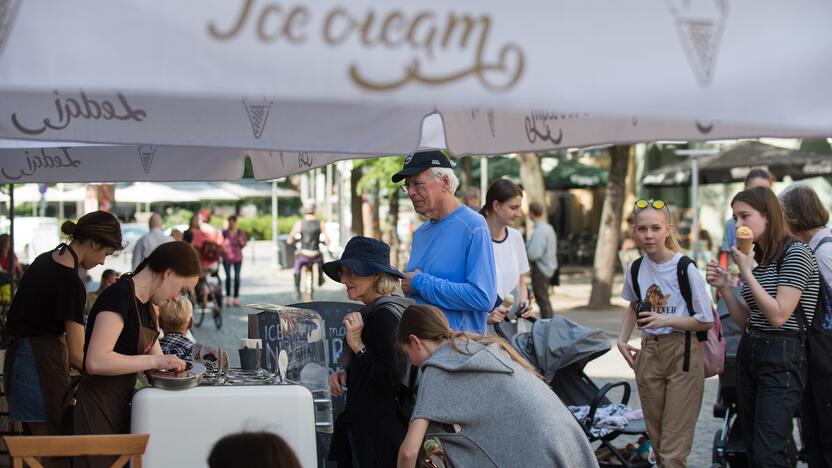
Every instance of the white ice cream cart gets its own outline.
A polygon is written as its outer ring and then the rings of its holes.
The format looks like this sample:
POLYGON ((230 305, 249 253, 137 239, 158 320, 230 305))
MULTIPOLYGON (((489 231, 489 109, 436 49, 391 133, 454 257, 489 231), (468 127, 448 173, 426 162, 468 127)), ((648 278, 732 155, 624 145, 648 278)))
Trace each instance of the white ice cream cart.
POLYGON ((249 315, 249 337, 263 339, 260 369, 253 372, 233 369, 211 376, 197 387, 180 391, 146 388, 138 391, 133 398, 131 432, 152 434, 143 461, 147 467, 204 467, 213 444, 224 435, 242 431, 269 431, 281 435, 295 451, 304 467, 317 467, 316 430, 329 433, 332 429, 332 410, 328 384, 327 356, 323 341, 324 329, 320 316, 313 311, 270 305, 255 305, 261 313, 249 315), (284 350, 288 358, 288 366, 282 379, 276 365, 276 357, 284 350))

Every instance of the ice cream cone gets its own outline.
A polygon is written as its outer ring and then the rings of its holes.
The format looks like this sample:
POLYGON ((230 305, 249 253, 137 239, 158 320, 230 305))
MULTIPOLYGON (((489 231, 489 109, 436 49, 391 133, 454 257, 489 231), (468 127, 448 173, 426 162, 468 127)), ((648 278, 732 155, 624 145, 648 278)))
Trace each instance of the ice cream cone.
POLYGON ((512 294, 509 294, 503 299, 502 306, 506 308, 510 308, 514 302, 514 298, 512 294))
POLYGON ((753 244, 753 239, 747 238, 739 239, 738 237, 737 242, 737 246, 740 251, 747 255, 751 252, 753 244))
POLYGON ((751 251, 753 243, 753 231, 747 227, 743 226, 738 228, 736 232, 737 242, 737 248, 741 251, 747 256, 751 251))

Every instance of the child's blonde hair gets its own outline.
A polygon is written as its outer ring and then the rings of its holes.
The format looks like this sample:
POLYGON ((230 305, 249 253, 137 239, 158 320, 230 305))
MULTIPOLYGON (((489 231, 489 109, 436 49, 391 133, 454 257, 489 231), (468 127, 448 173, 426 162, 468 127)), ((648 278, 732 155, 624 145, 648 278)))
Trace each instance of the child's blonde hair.
POLYGON ((167 303, 160 307, 160 325, 163 331, 167 333, 180 331, 187 327, 188 323, 192 316, 193 308, 191 302, 185 298, 181 297, 167 303))
POLYGON ((661 209, 657 209, 652 206, 652 200, 650 200, 651 204, 645 208, 634 207, 632 228, 635 235, 635 232, 637 225, 636 221, 639 214, 644 211, 649 210, 657 211, 663 213, 664 213, 666 222, 671 227, 670 232, 665 239, 665 247, 670 250, 676 252, 682 252, 682 249, 676 237, 676 234, 672 227, 670 208, 667 204, 661 209))

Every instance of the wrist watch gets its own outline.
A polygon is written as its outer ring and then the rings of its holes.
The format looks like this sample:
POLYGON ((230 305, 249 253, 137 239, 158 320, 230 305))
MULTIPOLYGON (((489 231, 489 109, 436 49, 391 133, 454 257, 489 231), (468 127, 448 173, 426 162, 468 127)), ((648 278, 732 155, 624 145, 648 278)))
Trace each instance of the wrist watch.
POLYGON ((367 346, 362 345, 362 346, 359 350, 355 352, 355 356, 358 358, 359 358, 363 357, 366 353, 367 348, 365 347, 367 346))

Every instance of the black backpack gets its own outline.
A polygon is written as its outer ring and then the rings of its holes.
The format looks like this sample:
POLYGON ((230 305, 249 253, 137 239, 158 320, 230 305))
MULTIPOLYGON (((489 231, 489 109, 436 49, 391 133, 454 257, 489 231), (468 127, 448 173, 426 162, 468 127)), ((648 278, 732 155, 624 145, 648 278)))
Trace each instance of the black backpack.
MULTIPOLYGON (((689 266, 695 262, 687 256, 682 256, 679 261, 676 269, 679 288, 690 316, 695 315, 692 297, 692 291, 687 271, 689 266)), ((642 261, 644 257, 640 257, 631 264, 631 279, 634 292, 641 303, 641 296, 640 287, 638 281, 638 274, 642 261)), ((683 366, 683 371, 686 372, 690 369, 690 352, 691 332, 685 331, 685 348, 683 366)), ((708 340, 707 332, 696 332, 698 341, 703 342, 708 340)), ((640 308, 637 307, 637 313, 640 308)))

